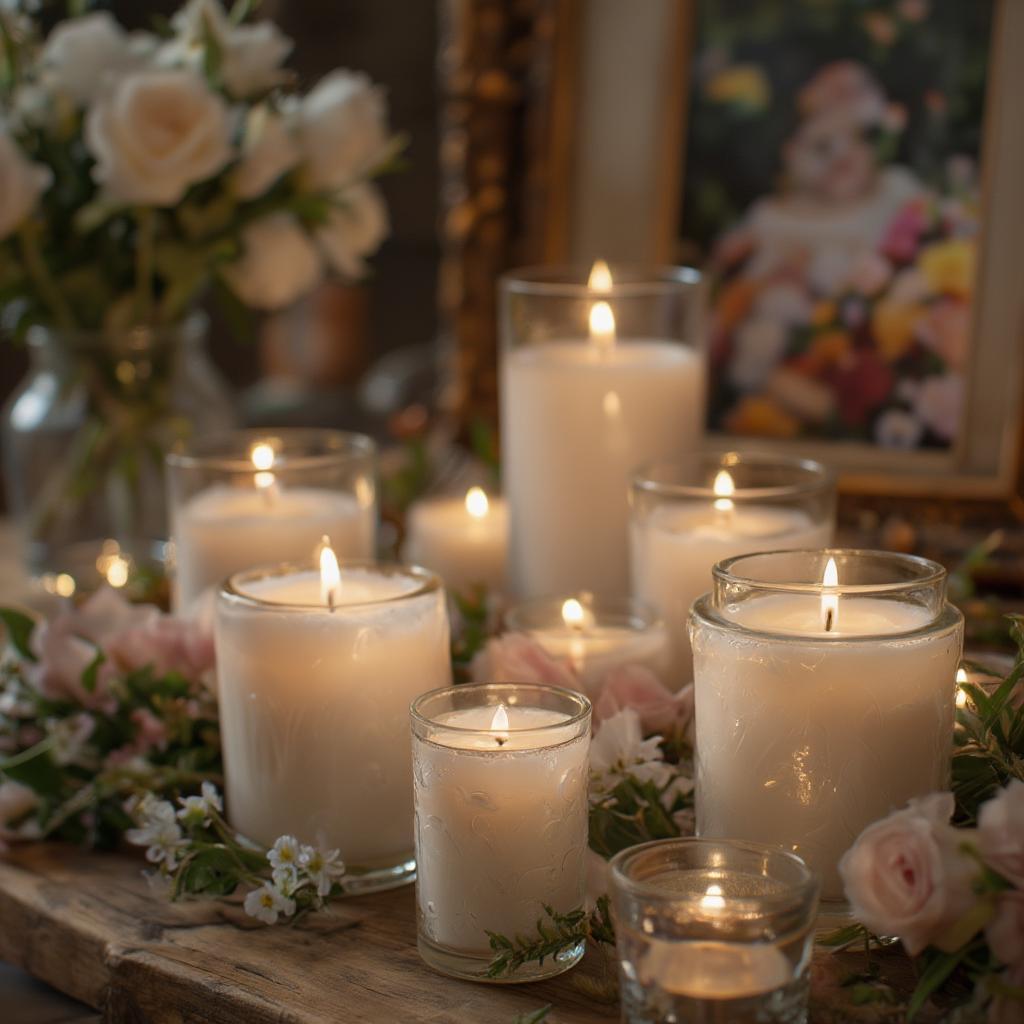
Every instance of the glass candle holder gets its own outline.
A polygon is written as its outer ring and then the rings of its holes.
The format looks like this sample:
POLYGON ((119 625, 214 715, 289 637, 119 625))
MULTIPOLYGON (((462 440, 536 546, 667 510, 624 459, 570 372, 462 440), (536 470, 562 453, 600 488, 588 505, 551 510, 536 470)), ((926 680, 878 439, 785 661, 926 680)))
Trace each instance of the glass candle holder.
POLYGON ((723 454, 693 453, 675 462, 650 464, 637 471, 632 480, 630 522, 632 593, 659 611, 666 621, 671 645, 670 688, 677 689, 693 678, 687 616, 694 601, 710 588, 712 566, 726 558, 759 550, 827 547, 833 539, 837 490, 833 473, 815 461, 779 456, 730 452, 723 454))
MULTIPOLYGON (((463 685, 425 694, 412 703, 419 952, 426 963, 443 973, 485 981, 492 955, 487 931, 513 936, 533 932, 547 905, 564 914, 583 905, 588 824, 587 792, 591 705, 583 695, 555 687, 529 684, 498 683, 463 685)), ((561 973, 579 961, 584 951, 583 941, 558 957, 522 967, 507 981, 524 982, 561 973)))
POLYGON ((511 514, 510 559, 512 593, 527 599, 583 589, 611 598, 628 592, 628 488, 631 471, 644 460, 673 458, 698 444, 704 429, 705 360, 699 347, 700 275, 689 268, 604 268, 604 277, 584 269, 536 268, 512 272, 501 279, 501 417, 504 483, 511 514))
POLYGON ((504 623, 506 630, 526 634, 550 655, 567 663, 577 676, 581 688, 592 701, 598 698, 602 685, 609 672, 621 666, 639 665, 648 669, 664 681, 668 666, 668 636, 662 619, 647 605, 631 599, 602 599, 583 594, 563 599, 527 601, 505 611, 504 623))
POLYGON ((413 856, 412 771, 407 722, 409 702, 424 691, 451 683, 447 604, 439 579, 421 569, 370 563, 342 563, 336 580, 326 590, 321 572, 284 566, 236 574, 222 587, 217 604, 215 632, 227 813, 234 828, 267 846, 283 833, 341 852, 355 886, 369 892, 410 881, 415 871, 413 856))
POLYGON ((176 610, 186 610, 207 588, 219 586, 230 574, 273 562, 307 563, 326 534, 335 550, 346 558, 367 559, 374 555, 377 514, 376 485, 376 446, 370 438, 360 434, 308 429, 240 430, 199 439, 170 453, 166 458, 172 539, 173 604, 176 610))
POLYGON ((823 898, 840 910, 844 892, 836 865, 863 829, 913 798, 949 787, 957 669, 963 641, 963 616, 946 601, 946 570, 929 560, 882 551, 835 550, 758 553, 725 560, 714 568, 714 590, 694 603, 691 623, 695 676, 698 835, 714 838, 728 837, 775 844, 798 854, 821 874, 823 898))
POLYGON ((610 863, 612 909, 616 927, 623 1020, 629 1024, 704 1024, 721 1021, 731 1024, 799 1024, 806 1021, 818 886, 814 873, 796 855, 756 844, 684 838, 654 841, 622 851, 610 863))

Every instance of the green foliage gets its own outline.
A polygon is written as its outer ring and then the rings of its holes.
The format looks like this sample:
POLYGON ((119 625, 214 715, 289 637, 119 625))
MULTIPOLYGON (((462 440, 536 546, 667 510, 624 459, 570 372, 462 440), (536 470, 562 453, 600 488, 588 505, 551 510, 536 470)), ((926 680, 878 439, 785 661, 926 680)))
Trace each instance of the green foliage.
POLYGON ((6 608, 0 608, 0 619, 6 629, 8 640, 22 658, 32 662, 36 662, 36 656, 31 650, 29 642, 34 628, 34 621, 24 614, 14 609, 6 608))
POLYGON ((607 859, 624 849, 651 840, 680 836, 680 830, 669 812, 662 806, 659 788, 650 782, 641 782, 631 775, 618 784, 603 800, 592 802, 589 820, 589 840, 591 849, 607 859))
POLYGON ((458 616, 458 628, 452 631, 452 652, 453 673, 456 681, 469 681, 469 669, 474 657, 485 645, 490 635, 488 597, 486 590, 478 586, 472 593, 466 594, 454 591, 449 592, 455 605, 458 616))
POLYGON ((545 1021, 553 1008, 553 1004, 549 1004, 534 1011, 519 1015, 514 1019, 513 1024, 540 1024, 540 1022, 545 1021))
POLYGON ((536 936, 510 938, 487 930, 491 949, 494 954, 487 973, 488 978, 503 978, 515 972, 525 964, 531 962, 543 964, 546 959, 557 958, 586 941, 591 932, 589 919, 582 906, 563 915, 545 903, 544 907, 545 917, 536 921, 536 936))

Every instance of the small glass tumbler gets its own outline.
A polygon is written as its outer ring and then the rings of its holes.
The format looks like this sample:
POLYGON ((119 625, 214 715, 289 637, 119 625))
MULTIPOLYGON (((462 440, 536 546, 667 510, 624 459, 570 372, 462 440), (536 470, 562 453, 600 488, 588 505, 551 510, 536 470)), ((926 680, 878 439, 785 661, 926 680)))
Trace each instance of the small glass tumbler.
POLYGON ((688 615, 693 602, 710 588, 713 565, 726 558, 752 551, 824 547, 832 543, 836 504, 836 477, 820 463, 786 456, 729 452, 722 454, 694 453, 674 462, 647 464, 634 474, 630 498, 630 546, 633 595, 658 610, 666 622, 671 643, 670 688, 677 689, 692 679, 692 658, 688 632, 688 615))
POLYGON ((613 598, 628 591, 628 490, 631 471, 644 460, 672 458, 698 445, 704 430, 705 364, 699 322, 702 295, 700 273, 687 267, 613 267, 602 274, 583 268, 542 267, 511 271, 500 282, 502 474, 510 509, 510 590, 519 598, 537 598, 582 589, 613 598))
POLYGON ((775 848, 746 843, 683 838, 650 842, 622 851, 611 860, 611 898, 616 929, 623 1021, 632 1024, 798 1024, 807 1020, 809 974, 818 891, 817 877, 798 857, 775 848))
POLYGON ((914 798, 948 787, 952 752, 956 675, 962 647, 964 617, 946 599, 946 572, 933 561, 889 552, 833 549, 812 551, 781 551, 738 556, 714 566, 714 590, 694 603, 691 624, 695 674, 698 835, 776 844, 799 855, 821 875, 823 900, 829 913, 842 914, 844 894, 838 863, 863 829, 914 798))
POLYGON ((376 446, 368 436, 338 431, 298 428, 236 431, 199 439, 166 455, 172 546, 173 605, 178 612, 187 609, 209 588, 220 585, 231 574, 274 562, 304 564, 313 557, 325 535, 341 558, 368 559, 374 556, 377 514, 376 485, 376 446))
POLYGON ((417 875, 418 949, 426 964, 443 973, 476 980, 524 982, 559 974, 573 966, 584 954, 583 942, 540 964, 527 964, 508 977, 487 978, 492 956, 488 932, 514 937, 533 933, 546 905, 563 914, 584 905, 588 814, 587 792, 591 705, 585 696, 560 688, 531 684, 495 683, 463 685, 432 691, 416 699, 411 706, 417 875))

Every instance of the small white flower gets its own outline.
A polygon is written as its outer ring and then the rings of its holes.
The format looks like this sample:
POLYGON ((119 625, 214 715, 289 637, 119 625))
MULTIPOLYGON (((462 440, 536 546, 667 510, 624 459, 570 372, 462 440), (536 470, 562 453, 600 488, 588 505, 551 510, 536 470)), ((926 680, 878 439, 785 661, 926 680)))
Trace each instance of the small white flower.
POLYGON ((366 272, 365 258, 375 252, 389 233, 389 221, 387 207, 379 189, 370 183, 360 183, 347 189, 338 197, 339 207, 332 210, 325 224, 317 229, 316 237, 334 269, 344 276, 353 279, 363 277, 366 272))
POLYGON ((680 774, 675 776, 660 795, 660 802, 665 809, 671 812, 678 799, 689 795, 693 790, 695 785, 693 780, 680 774))
POLYGON ((58 765, 68 765, 80 761, 85 751, 86 745, 95 728, 95 720, 92 715, 86 712, 82 712, 67 718, 61 719, 48 719, 45 724, 49 736, 53 742, 51 754, 58 765))
POLYGON ((0 242, 15 231, 34 210, 42 193, 48 189, 53 179, 51 171, 46 167, 30 162, 8 133, 6 126, 0 121, 0 242))
POLYGON ((272 884, 265 882, 260 888, 250 891, 246 896, 244 902, 244 909, 247 914, 271 925, 276 923, 280 915, 290 917, 295 911, 295 901, 282 893, 272 884))
POLYGON ((145 856, 148 861, 171 870, 176 866, 179 853, 184 843, 182 831, 176 820, 174 808, 168 801, 158 801, 148 793, 138 806, 141 823, 140 827, 128 830, 125 834, 126 840, 134 845, 147 847, 145 856))
POLYGON ((300 845, 297 839, 289 835, 283 835, 278 838, 267 854, 267 859, 273 869, 286 868, 292 868, 297 869, 299 865, 300 845))
POLYGON ((605 719, 593 737, 590 756, 592 789, 599 797, 608 792, 625 779, 631 777, 640 782, 652 782, 660 790, 673 778, 673 768, 665 763, 659 735, 644 739, 638 714, 633 708, 626 708, 605 719))
POLYGON ((300 851, 299 864, 302 870, 316 886, 317 894, 323 898, 329 894, 334 883, 345 874, 346 867, 340 856, 340 851, 336 849, 327 851, 311 846, 303 846, 300 851))
POLYGON ((230 179, 235 192, 242 200, 250 200, 261 196, 284 174, 295 166, 299 159, 299 150, 290 133, 286 119, 266 106, 260 105, 252 109, 247 116, 241 158, 230 179))
POLYGON ((178 799, 182 809, 177 811, 177 818, 187 825, 207 825, 212 813, 222 811, 223 807, 221 798, 215 786, 209 782, 202 782, 201 795, 178 799))

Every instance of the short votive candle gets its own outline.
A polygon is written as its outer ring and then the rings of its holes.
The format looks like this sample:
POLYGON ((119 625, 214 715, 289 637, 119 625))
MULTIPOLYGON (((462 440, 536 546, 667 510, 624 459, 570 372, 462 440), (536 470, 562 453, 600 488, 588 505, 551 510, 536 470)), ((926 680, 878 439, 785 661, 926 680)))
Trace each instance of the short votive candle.
POLYGON ((691 633, 694 653, 697 772, 697 831, 702 837, 743 839, 777 845, 798 854, 821 874, 823 900, 840 903, 844 894, 836 865, 864 828, 914 798, 949 787, 957 671, 963 640, 963 615, 946 600, 946 572, 936 562, 882 551, 836 550, 755 553, 727 560, 714 568, 714 589, 694 604, 691 633))
MULTIPOLYGON (((559 688, 528 684, 493 683, 456 686, 426 694, 412 703, 419 951, 426 962, 442 972, 485 981, 492 956, 487 931, 513 936, 531 933, 547 904, 563 914, 580 907, 584 899, 588 817, 587 793, 591 706, 585 696, 559 688)), ((583 943, 556 958, 518 970, 512 980, 527 981, 560 973, 572 966, 583 954, 583 943)))
POLYGON ((816 875, 795 855, 757 844, 684 838, 663 840, 632 847, 613 857, 610 866, 612 907, 616 929, 623 1021, 627 1024, 699 1024, 749 1021, 764 1024, 799 1024, 807 1019, 809 976, 818 888, 816 875))

